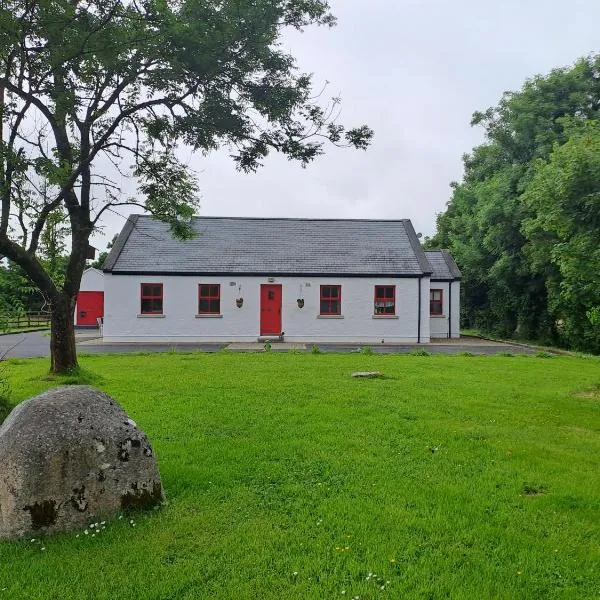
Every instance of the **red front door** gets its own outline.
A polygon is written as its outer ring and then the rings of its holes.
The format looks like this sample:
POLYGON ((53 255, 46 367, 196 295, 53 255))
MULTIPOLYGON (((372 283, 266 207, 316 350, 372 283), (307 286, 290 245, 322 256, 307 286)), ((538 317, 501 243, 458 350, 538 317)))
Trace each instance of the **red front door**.
POLYGON ((282 289, 281 285, 265 284, 261 286, 261 292, 260 309, 261 313, 260 322, 260 335, 263 336, 275 335, 280 336, 282 327, 281 315, 282 297, 282 289))
POLYGON ((97 326, 97 318, 103 317, 104 305, 104 292, 94 291, 80 291, 77 297, 77 321, 76 319, 77 325, 90 325, 97 326))

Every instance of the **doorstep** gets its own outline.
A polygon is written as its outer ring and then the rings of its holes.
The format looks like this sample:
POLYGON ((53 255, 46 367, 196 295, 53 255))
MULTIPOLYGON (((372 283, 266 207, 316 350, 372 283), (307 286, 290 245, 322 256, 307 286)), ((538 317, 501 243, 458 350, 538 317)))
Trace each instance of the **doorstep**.
MULTIPOLYGON (((226 346, 226 350, 237 351, 264 351, 265 347, 265 343, 257 342, 235 342, 226 346)), ((284 342, 271 342, 271 351, 277 352, 278 351, 285 351, 296 350, 301 351, 306 350, 306 344, 302 343, 284 342)))

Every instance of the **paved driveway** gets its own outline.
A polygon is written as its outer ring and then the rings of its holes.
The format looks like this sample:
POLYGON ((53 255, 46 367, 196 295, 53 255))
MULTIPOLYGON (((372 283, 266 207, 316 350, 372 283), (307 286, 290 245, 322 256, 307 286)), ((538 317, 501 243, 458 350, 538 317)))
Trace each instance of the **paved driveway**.
MULTIPOLYGON (((429 344, 375 345, 370 346, 374 353, 388 354, 397 353, 408 353, 418 350, 425 350, 432 353, 453 353, 470 352, 474 354, 496 354, 505 352, 516 353, 534 353, 534 349, 526 346, 507 344, 466 337, 459 340, 441 340, 429 344)), ((229 345, 220 343, 188 344, 150 343, 134 343, 104 344, 99 337, 98 332, 77 332, 76 336, 78 353, 104 353, 161 352, 173 350, 215 352, 229 345)), ((32 332, 22 334, 15 334, 0 336, 0 357, 5 353, 7 358, 32 357, 49 357, 49 332, 32 332)), ((323 352, 341 352, 345 353, 358 352, 365 344, 317 344, 323 352)), ((284 344, 272 343, 272 349, 285 351, 292 349, 303 351, 310 351, 311 344, 284 344)), ((263 343, 250 343, 248 344, 230 344, 231 350, 244 351, 263 351, 263 343)))
MULTIPOLYGON (((150 352, 164 352, 173 350, 173 348, 182 350, 215 351, 224 348, 226 344, 149 344, 109 344, 97 343, 101 341, 98 333, 78 332, 76 335, 77 349, 80 354, 87 353, 94 354, 113 353, 150 352)), ((6 358, 45 357, 49 356, 49 345, 50 341, 49 332, 33 332, 21 334, 13 334, 0 336, 0 357, 6 352, 6 358)))

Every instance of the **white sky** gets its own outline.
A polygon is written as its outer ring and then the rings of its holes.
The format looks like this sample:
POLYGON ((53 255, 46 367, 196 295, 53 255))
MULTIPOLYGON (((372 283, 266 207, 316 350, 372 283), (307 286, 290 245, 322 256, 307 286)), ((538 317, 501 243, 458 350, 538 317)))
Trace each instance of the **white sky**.
MULTIPOLYGON (((450 196, 449 183, 462 178, 462 155, 483 140, 482 131, 469 126, 472 113, 496 104, 505 90, 518 90, 526 78, 572 63, 578 58, 600 50, 600 2, 596 0, 572 0, 567 4, 553 0, 420 0, 331 0, 332 9, 340 21, 335 29, 316 28, 286 37, 284 47, 295 55, 301 72, 312 72, 317 90, 328 79, 330 95, 342 94, 342 123, 351 126, 366 123, 375 130, 375 141, 367 152, 329 147, 324 155, 306 169, 273 154, 257 174, 239 174, 225 149, 207 157, 189 154, 189 163, 197 173, 202 196, 201 215, 228 216, 365 218, 411 218, 417 231, 430 236, 435 230, 435 215, 443 210, 450 196)), ((104 235, 98 234, 91 242, 101 250, 113 234, 121 230, 124 220, 114 214, 106 217, 104 235)))

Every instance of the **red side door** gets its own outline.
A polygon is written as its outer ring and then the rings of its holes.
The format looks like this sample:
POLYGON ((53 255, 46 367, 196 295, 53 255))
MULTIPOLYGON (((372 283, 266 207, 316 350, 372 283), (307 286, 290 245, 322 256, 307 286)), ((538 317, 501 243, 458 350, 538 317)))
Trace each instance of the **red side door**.
POLYGON ((103 317, 104 309, 104 292, 94 291, 80 291, 77 297, 77 319, 76 321, 77 325, 90 325, 97 326, 97 320, 99 317, 103 317))
POLYGON ((260 316, 260 335, 263 336, 275 335, 280 336, 282 327, 281 313, 282 301, 282 289, 281 285, 265 284, 261 285, 260 316))

